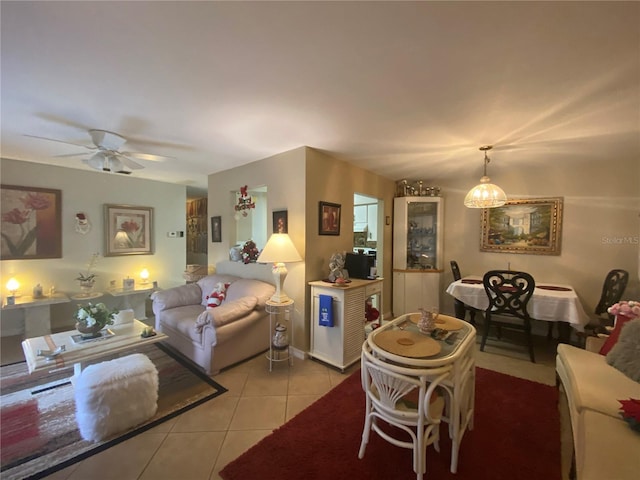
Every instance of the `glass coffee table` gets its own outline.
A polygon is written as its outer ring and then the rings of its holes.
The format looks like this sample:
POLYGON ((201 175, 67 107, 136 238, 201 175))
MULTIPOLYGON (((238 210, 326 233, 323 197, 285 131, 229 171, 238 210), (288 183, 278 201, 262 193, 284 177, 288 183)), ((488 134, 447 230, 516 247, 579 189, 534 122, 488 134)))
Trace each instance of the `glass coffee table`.
POLYGON ((165 334, 158 332, 154 335, 149 337, 142 337, 142 333, 149 326, 137 320, 131 322, 110 326, 105 330, 109 332, 98 338, 85 340, 78 339, 79 333, 76 329, 27 339, 22 342, 22 347, 30 373, 45 370, 51 371, 73 367, 75 375, 79 374, 86 363, 99 358, 144 345, 164 340, 168 338, 165 334))

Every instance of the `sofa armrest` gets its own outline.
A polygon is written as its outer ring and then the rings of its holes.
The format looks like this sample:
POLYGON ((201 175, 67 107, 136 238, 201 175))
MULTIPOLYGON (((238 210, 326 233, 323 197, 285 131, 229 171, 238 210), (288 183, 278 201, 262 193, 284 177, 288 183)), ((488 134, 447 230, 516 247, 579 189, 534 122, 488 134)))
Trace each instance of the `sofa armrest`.
POLYGON ((587 336, 585 342, 585 350, 592 352, 598 353, 606 341, 606 337, 587 336))
POLYGON ((151 297, 153 301, 153 310, 156 315, 160 312, 175 307, 190 305, 199 305, 201 302, 202 292, 200 287, 197 283, 193 283, 154 292, 151 297))

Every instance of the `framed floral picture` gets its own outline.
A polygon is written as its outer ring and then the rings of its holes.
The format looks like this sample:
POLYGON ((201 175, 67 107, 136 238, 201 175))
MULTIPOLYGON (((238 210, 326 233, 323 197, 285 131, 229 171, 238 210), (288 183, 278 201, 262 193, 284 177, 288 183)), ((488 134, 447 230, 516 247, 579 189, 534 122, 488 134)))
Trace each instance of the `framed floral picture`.
POLYGON ((273 233, 288 233, 288 210, 282 210, 280 211, 276 211, 272 212, 273 229, 273 233))
POLYGON ((481 251, 499 253, 516 253, 546 255, 560 255, 561 249, 563 198, 558 196, 551 198, 540 198, 520 200, 510 200, 504 206, 490 209, 484 209, 482 215, 481 251))
POLYGON ((62 194, 60 190, 32 187, 5 185, 0 186, 1 223, 1 245, 0 260, 62 258, 61 202, 62 194))
POLYGON ((105 228, 105 256, 142 255, 153 254, 153 208, 149 207, 122 205, 114 205, 106 204, 104 208, 105 228))
POLYGON ((337 204, 320 201, 319 204, 319 235, 340 235, 341 205, 337 204))

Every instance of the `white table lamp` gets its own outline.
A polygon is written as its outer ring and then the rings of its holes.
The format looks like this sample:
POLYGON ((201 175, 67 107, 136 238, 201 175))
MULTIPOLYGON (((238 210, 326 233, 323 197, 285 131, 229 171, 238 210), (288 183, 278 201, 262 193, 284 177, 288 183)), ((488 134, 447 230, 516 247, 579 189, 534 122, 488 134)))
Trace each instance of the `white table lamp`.
POLYGON ((146 268, 142 270, 140 274, 141 280, 141 284, 145 285, 149 283, 149 272, 146 268))
POLYGON ((273 263, 272 271, 276 287, 276 291, 269 301, 280 304, 289 302, 290 298, 283 292, 282 287, 287 274, 285 263, 303 261, 288 234, 282 234, 276 233, 271 236, 258 258, 256 262, 263 263, 273 263))
POLYGON ((17 292, 20 286, 19 282, 13 277, 11 278, 10 278, 6 285, 7 290, 9 291, 11 296, 17 296, 17 292))

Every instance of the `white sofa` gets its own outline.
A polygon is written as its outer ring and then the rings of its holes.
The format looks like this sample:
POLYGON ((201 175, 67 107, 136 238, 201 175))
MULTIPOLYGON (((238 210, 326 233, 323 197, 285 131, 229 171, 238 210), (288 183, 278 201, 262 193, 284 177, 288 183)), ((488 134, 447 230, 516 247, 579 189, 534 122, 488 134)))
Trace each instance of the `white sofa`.
POLYGON ((221 369, 246 359, 268 349, 271 337, 269 319, 265 309, 266 302, 275 292, 273 281, 269 266, 253 264, 247 265, 235 262, 222 262, 217 264, 215 274, 207 276, 193 283, 155 292, 152 296, 156 330, 168 335, 167 342, 203 368, 209 376, 218 373, 221 369), (207 309, 207 295, 212 293, 217 283, 229 283, 224 301, 218 307, 207 309))
POLYGON ((556 371, 565 391, 570 413, 574 447, 575 474, 578 480, 626 480, 637 479, 640 471, 640 434, 633 431, 620 415, 620 404, 617 400, 626 400, 630 398, 640 398, 640 383, 636 382, 606 362, 606 357, 598 353, 604 340, 588 336, 585 350, 565 344, 558 345, 556 360, 556 371))

